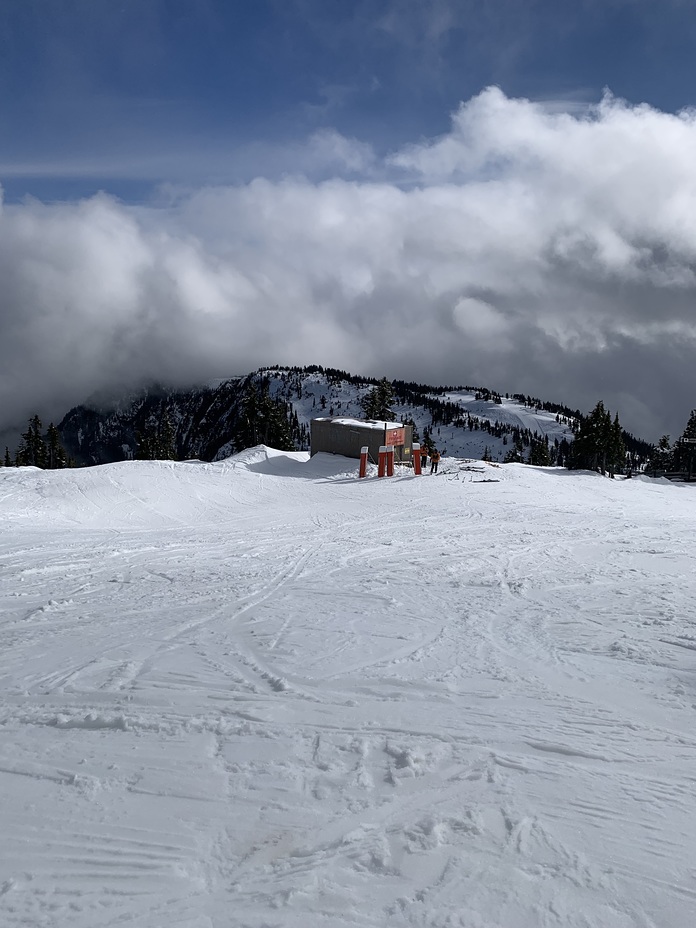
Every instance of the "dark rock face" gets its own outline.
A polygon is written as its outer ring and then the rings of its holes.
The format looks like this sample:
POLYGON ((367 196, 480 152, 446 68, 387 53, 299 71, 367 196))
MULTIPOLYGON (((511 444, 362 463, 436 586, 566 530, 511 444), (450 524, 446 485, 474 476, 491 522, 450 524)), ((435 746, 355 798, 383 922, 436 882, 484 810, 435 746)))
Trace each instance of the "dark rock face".
POLYGON ((173 427, 175 452, 178 459, 196 458, 211 461, 232 452, 238 424, 240 398, 248 378, 229 380, 214 388, 202 387, 184 391, 175 391, 157 387, 149 388, 140 395, 118 404, 110 409, 79 406, 71 410, 58 426, 65 450, 80 465, 94 465, 126 460, 137 456, 138 438, 159 424, 166 413, 173 427))

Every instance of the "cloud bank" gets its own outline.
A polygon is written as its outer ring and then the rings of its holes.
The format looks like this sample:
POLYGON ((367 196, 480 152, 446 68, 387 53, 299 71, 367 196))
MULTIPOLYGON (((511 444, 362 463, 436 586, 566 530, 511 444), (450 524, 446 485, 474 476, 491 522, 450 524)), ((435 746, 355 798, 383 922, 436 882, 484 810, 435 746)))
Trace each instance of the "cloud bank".
POLYGON ((180 384, 244 372, 266 363, 322 363, 360 372, 440 383, 480 383, 504 390, 528 392, 585 409, 602 397, 634 433, 655 439, 662 431, 679 432, 696 400, 696 112, 669 114, 611 98, 580 112, 508 97, 493 86, 460 106, 445 136, 409 145, 381 160, 364 143, 329 132, 308 142, 309 163, 315 168, 319 149, 336 174, 321 181, 297 174, 281 180, 256 179, 246 185, 171 192, 156 205, 132 207, 104 194, 80 202, 45 205, 35 200, 4 207, 0 216, 0 430, 22 422, 35 411, 54 419, 96 391, 116 391, 154 378, 180 384))

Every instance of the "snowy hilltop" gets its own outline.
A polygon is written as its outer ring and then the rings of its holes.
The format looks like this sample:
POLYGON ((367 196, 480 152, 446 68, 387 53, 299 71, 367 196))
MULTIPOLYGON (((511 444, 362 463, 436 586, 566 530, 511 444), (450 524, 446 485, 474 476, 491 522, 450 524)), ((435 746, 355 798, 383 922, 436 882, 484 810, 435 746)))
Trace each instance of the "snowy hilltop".
POLYGON ((607 480, 593 474, 445 457, 440 475, 357 479, 357 460, 258 447, 218 462, 129 461, 82 469, 0 468, 0 923, 9 928, 158 928, 306 928, 310 926, 562 928, 691 928, 694 921, 693 862, 696 846, 694 695, 696 564, 693 542, 696 502, 693 487, 642 478, 607 480))
MULTIPOLYGON (((362 417, 364 399, 378 381, 320 367, 302 368, 264 368, 255 373, 181 391, 157 387, 109 404, 79 406, 66 415, 58 428, 69 455, 79 464, 107 463, 139 456, 190 458, 213 461, 262 442, 273 446, 308 450, 310 419, 321 416, 362 417), (166 434, 167 453, 142 453, 144 444, 162 444, 163 430, 166 434)), ((564 464, 581 415, 577 410, 529 396, 502 394, 484 387, 435 387, 395 380, 389 383, 393 391, 393 417, 413 424, 418 438, 430 437, 444 454, 500 461, 512 458, 527 461, 536 445, 545 452, 538 463, 564 464)), ((639 460, 645 460, 650 446, 624 434, 627 450, 639 460)))

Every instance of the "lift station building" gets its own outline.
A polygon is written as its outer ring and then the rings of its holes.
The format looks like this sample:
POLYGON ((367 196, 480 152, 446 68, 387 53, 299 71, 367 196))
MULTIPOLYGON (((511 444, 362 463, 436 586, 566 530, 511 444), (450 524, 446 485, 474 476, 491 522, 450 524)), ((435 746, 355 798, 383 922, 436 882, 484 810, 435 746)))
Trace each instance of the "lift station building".
POLYGON ((341 417, 323 417, 311 420, 310 443, 311 455, 322 452, 341 455, 347 457, 359 459, 362 446, 367 446, 369 461, 377 463, 380 446, 394 446, 395 462, 412 464, 412 426, 400 423, 375 420, 363 420, 341 417))

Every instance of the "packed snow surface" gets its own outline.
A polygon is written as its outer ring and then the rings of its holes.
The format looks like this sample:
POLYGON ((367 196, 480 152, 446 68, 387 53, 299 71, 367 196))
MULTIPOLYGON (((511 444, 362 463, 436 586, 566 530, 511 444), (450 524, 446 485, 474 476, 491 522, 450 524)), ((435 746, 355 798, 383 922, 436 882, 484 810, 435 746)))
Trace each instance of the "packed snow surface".
POLYGON ((438 476, 357 479, 355 460, 256 449, 219 464, 134 462, 63 472, 0 468, 0 925, 55 928, 313 928, 321 926, 463 926, 467 928, 691 928, 696 922, 696 497, 693 487, 444 459, 438 476))

